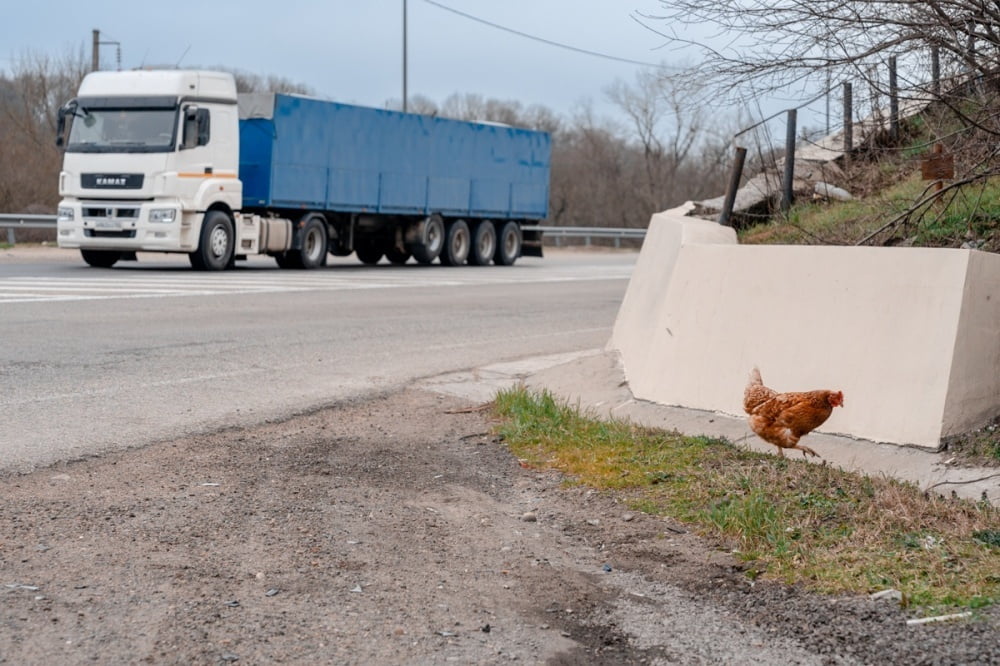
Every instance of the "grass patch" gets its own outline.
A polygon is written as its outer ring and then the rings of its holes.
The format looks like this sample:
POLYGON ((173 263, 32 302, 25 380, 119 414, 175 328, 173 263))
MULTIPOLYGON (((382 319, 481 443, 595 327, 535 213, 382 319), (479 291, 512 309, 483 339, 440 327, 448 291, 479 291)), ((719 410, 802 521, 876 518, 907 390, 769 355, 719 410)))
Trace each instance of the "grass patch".
POLYGON ((960 435, 949 437, 944 440, 945 446, 948 451, 954 453, 961 461, 981 466, 990 467, 1000 467, 1000 416, 983 427, 960 435))
POLYGON ((919 161, 929 154, 928 144, 922 141, 911 148, 903 149, 895 160, 887 159, 870 164, 859 164, 854 169, 856 175, 851 183, 844 184, 857 198, 846 202, 817 202, 803 198, 793 205, 786 216, 776 215, 771 221, 741 230, 738 236, 742 244, 807 244, 852 245, 881 229, 893 219, 897 222, 873 237, 872 243, 891 245, 903 244, 924 247, 958 247, 969 241, 982 250, 1000 251, 1000 178, 994 177, 976 181, 945 193, 936 200, 915 206, 931 194, 930 183, 921 179, 919 161))
POLYGON ((904 603, 928 608, 979 607, 1000 602, 1000 512, 988 504, 926 496, 913 485, 839 471, 831 468, 739 449, 725 440, 686 436, 620 421, 601 421, 555 399, 549 392, 535 393, 521 388, 498 392, 494 410, 500 421, 496 429, 515 455, 532 466, 556 469, 567 475, 568 482, 616 492, 627 498, 633 509, 674 517, 703 532, 727 538, 745 561, 756 561, 755 573, 788 583, 805 583, 816 591, 866 593, 893 586, 904 594, 904 603))

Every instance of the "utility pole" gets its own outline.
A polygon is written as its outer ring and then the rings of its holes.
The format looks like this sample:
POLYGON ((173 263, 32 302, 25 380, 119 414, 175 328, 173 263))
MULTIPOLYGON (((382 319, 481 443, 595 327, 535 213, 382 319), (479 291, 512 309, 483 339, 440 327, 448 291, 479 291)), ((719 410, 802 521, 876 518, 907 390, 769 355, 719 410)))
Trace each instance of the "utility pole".
POLYGON ((94 29, 92 32, 92 56, 91 71, 98 71, 100 68, 100 45, 116 45, 116 62, 117 70, 121 71, 121 44, 117 41, 100 41, 100 30, 94 29))
POLYGON ((403 39, 402 43, 403 59, 402 86, 402 111, 407 113, 407 99, 408 95, 407 90, 407 6, 407 0, 403 0, 403 39))

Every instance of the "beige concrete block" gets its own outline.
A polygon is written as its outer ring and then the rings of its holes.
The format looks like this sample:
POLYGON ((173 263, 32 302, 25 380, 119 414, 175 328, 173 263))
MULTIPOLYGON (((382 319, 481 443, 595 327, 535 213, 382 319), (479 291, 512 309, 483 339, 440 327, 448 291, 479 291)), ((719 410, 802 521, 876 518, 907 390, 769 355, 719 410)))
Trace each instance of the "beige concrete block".
POLYGON ((781 392, 826 388, 845 391, 845 403, 820 430, 871 440, 938 448, 941 436, 972 429, 1000 411, 1000 295, 1000 256, 967 250, 808 246, 740 246, 732 243, 731 232, 709 222, 654 216, 608 347, 619 352, 634 396, 658 403, 742 416, 742 395, 748 372, 756 364, 761 370, 765 384, 781 392), (708 234, 706 224, 723 231, 708 234))

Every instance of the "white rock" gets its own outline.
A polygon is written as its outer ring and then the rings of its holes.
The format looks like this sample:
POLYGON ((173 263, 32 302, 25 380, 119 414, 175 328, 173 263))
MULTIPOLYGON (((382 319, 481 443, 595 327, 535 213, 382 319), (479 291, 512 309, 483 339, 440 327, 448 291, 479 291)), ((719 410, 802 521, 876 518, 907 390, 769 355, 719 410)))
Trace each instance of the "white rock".
POLYGON ((848 201, 853 200, 853 196, 850 193, 843 189, 824 182, 817 182, 814 186, 814 191, 818 196, 841 201, 848 201))

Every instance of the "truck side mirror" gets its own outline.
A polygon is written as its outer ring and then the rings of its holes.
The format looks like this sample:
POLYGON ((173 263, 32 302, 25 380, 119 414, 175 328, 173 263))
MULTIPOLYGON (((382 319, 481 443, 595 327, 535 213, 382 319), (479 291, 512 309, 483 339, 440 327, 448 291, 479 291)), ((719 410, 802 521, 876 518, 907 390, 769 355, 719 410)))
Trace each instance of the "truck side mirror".
POLYGON ((62 147, 65 141, 66 121, 67 114, 70 116, 75 115, 78 105, 77 100, 74 99, 61 106, 58 110, 56 134, 55 142, 57 147, 62 147))
POLYGON ((188 149, 208 144, 210 137, 210 114, 208 109, 202 109, 195 106, 189 106, 184 111, 184 121, 183 138, 181 146, 182 149, 188 149))

